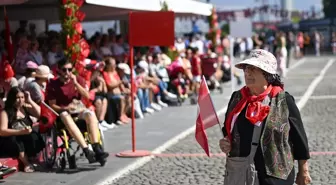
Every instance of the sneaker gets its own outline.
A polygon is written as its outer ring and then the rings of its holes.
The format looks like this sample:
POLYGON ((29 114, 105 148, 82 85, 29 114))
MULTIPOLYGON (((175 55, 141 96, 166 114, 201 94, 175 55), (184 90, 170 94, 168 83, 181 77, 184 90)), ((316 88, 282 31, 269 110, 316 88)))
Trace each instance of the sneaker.
POLYGON ((15 172, 17 170, 16 167, 9 167, 5 165, 1 165, 3 166, 0 166, 0 179, 4 177, 2 176, 5 176, 15 172))
POLYGON ((158 104, 163 107, 168 107, 168 104, 165 103, 161 101, 158 101, 158 104))
POLYGON ((151 108, 147 107, 145 110, 145 112, 152 114, 156 111, 151 108))
POLYGON ((167 97, 174 99, 178 98, 176 97, 178 96, 172 93, 169 92, 165 95, 167 95, 167 97))
POLYGON ((108 130, 109 129, 105 127, 101 124, 98 125, 98 126, 101 131, 103 131, 103 132, 108 130))
POLYGON ((153 103, 151 104, 151 108, 152 108, 157 111, 159 111, 163 108, 161 106, 155 103, 153 103))
POLYGON ((104 119, 101 123, 102 126, 108 129, 112 129, 115 128, 115 124, 108 124, 104 119))

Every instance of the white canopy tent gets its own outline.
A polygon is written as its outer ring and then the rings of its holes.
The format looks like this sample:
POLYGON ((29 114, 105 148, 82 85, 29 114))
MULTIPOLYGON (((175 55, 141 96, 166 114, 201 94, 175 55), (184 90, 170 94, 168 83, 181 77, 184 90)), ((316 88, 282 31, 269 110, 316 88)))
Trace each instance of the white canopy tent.
MULTIPOLYGON (((165 1, 170 9, 179 15, 202 15, 207 16, 211 14, 212 5, 210 4, 189 0, 85 0, 85 3, 81 9, 86 15, 85 21, 97 21, 102 20, 123 19, 127 19, 127 13, 130 11, 160 11, 162 6, 163 1, 165 1)), ((7 14, 10 20, 45 20, 49 23, 55 23, 59 22, 59 0, 5 0, 1 1, 0 5, 7 5, 7 14)), ((0 10, 0 18, 4 13, 0 10)))

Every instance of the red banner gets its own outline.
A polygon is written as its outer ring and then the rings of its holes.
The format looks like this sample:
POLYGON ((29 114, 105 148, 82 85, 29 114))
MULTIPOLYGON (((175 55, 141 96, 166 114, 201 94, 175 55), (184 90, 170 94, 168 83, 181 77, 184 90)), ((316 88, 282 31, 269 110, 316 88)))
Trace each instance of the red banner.
POLYGON ((161 46, 169 46, 174 45, 174 12, 167 11, 165 12, 131 12, 129 15, 129 42, 131 46, 152 46, 156 45, 161 46))

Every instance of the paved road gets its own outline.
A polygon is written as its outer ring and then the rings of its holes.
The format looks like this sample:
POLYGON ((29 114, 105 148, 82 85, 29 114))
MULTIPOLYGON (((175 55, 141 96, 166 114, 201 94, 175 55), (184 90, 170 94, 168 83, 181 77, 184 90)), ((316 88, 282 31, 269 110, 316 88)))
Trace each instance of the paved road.
MULTIPOLYGON (((33 174, 18 173, 10 177, 3 182, 4 185, 31 184, 44 184, 53 185, 64 184, 68 185, 81 184, 95 184, 99 185, 112 184, 124 185, 139 184, 151 184, 155 185, 162 184, 222 184, 225 160, 217 145, 221 135, 218 126, 207 130, 210 142, 210 148, 214 156, 210 158, 206 158, 194 138, 192 127, 195 123, 196 113, 196 106, 185 105, 181 107, 173 107, 149 116, 142 120, 137 120, 137 148, 158 152, 157 157, 138 159, 120 159, 113 155, 117 153, 131 148, 130 137, 130 126, 125 126, 106 132, 107 144, 107 149, 111 154, 107 165, 103 168, 93 165, 88 165, 85 160, 78 160, 79 171, 68 171, 64 173, 46 172, 37 172, 33 174), (167 143, 171 138, 188 129, 183 139, 167 143), (143 163, 145 164, 125 175, 124 172, 143 163), (162 152, 165 147, 169 148, 162 152)), ((324 79, 319 83, 312 96, 302 110, 303 119, 308 133, 311 149, 314 154, 311 161, 312 176, 315 184, 336 184, 336 167, 332 168, 336 162, 335 156, 336 150, 335 137, 332 133, 335 129, 333 115, 335 111, 336 86, 332 82, 336 77, 333 73, 336 69, 336 63, 327 70, 324 79), (321 152, 331 152, 323 156, 321 152)), ((320 58, 307 58, 305 62, 290 71, 285 82, 286 89, 299 101, 327 63, 330 57, 322 57, 320 58)), ((225 90, 222 95, 216 94, 212 95, 216 110, 220 112, 221 121, 231 92, 231 84, 225 84, 225 90)))
MULTIPOLYGON (((136 184, 150 185, 163 184, 195 185, 198 184, 223 184, 223 176, 224 172, 225 158, 218 148, 218 141, 222 136, 217 126, 206 131, 210 142, 210 149, 214 156, 210 158, 204 156, 203 152, 196 142, 193 133, 154 159, 140 168, 121 178, 111 183, 115 185, 136 184)), ((334 114, 336 110, 336 104, 335 97, 324 95, 336 95, 336 86, 333 80, 336 80, 336 64, 333 64, 326 72, 325 76, 320 83, 316 84, 317 86, 312 95, 313 100, 308 100, 301 112, 307 133, 308 133, 310 149, 312 153, 312 157, 310 163, 311 175, 313 179, 313 184, 318 185, 336 184, 336 147, 335 140, 336 122, 334 118, 334 114)), ((295 102, 300 102, 301 98, 314 80, 328 63, 328 58, 308 58, 305 63, 289 72, 288 78, 285 81, 285 87, 292 95, 297 97, 295 102)))

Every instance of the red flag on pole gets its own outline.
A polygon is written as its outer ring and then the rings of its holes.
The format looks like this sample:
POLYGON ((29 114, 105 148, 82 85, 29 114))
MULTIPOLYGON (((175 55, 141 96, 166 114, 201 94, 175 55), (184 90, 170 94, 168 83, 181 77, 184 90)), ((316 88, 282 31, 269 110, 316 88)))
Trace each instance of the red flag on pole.
POLYGON ((50 107, 43 102, 40 104, 41 110, 40 121, 39 128, 42 133, 46 131, 53 126, 57 118, 58 114, 50 107))
POLYGON ((205 79, 203 75, 199 91, 198 104, 198 113, 196 123, 195 137, 197 141, 204 150, 209 157, 210 157, 210 153, 209 149, 208 140, 205 130, 217 124, 219 124, 219 120, 211 99, 209 90, 205 79))
POLYGON ((11 63, 14 61, 14 54, 12 41, 11 36, 10 27, 8 17, 6 13, 6 8, 4 7, 5 29, 5 35, 6 47, 8 58, 7 58, 10 64, 11 63))

